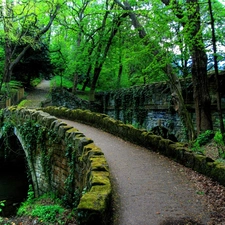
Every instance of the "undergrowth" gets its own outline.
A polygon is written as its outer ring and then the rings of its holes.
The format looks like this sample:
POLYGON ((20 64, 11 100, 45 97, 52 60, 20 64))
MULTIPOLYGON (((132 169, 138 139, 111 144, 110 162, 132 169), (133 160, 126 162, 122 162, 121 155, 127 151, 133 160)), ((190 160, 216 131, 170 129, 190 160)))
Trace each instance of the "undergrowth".
POLYGON ((222 133, 219 131, 213 132, 215 131, 209 130, 208 130, 203 133, 199 135, 197 139, 192 144, 191 150, 199 154, 207 155, 207 151, 209 151, 211 147, 211 151, 214 151, 214 154, 217 155, 216 159, 214 160, 217 160, 221 162, 225 162, 225 145, 223 139, 222 133))
POLYGON ((42 80, 43 78, 42 77, 38 77, 38 78, 33 79, 30 84, 31 84, 32 87, 36 87, 42 80))
POLYGON ((21 205, 18 210, 17 215, 17 216, 21 217, 23 216, 27 216, 35 218, 41 223, 48 225, 53 224, 66 224, 66 222, 68 218, 72 214, 68 215, 67 213, 67 209, 64 208, 62 202, 59 198, 58 199, 54 193, 47 193, 43 195, 38 198, 34 198, 34 192, 32 186, 30 185, 29 187, 27 200, 21 204, 21 205), (64 217, 66 216, 67 218, 64 217))
POLYGON ((214 136, 214 132, 212 130, 209 130, 205 131, 206 132, 200 134, 195 141, 192 146, 192 151, 199 153, 205 154, 204 153, 204 148, 203 146, 209 142, 213 137, 214 136))
POLYGON ((72 88, 73 86, 73 82, 63 77, 59 76, 54 76, 51 80, 51 87, 62 87, 60 86, 67 88, 72 88))

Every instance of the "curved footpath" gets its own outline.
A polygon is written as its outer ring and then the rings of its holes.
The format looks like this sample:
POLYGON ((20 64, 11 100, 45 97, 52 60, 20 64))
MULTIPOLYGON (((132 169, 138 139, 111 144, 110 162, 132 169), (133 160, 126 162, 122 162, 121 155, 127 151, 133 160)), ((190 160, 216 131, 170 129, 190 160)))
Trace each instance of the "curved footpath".
MULTIPOLYGON (((73 126, 81 131, 88 137, 94 140, 95 144, 101 148, 104 153, 110 168, 115 188, 118 195, 114 207, 116 210, 116 219, 114 216, 114 225, 157 225, 165 221, 177 220, 183 218, 192 218, 193 221, 200 221, 199 224, 206 224, 209 220, 209 216, 203 202, 191 183, 182 173, 183 167, 173 162, 167 158, 143 148, 125 141, 110 134, 89 126, 63 119, 59 119, 72 126, 73 126)), ((173 222, 169 224, 182 224, 173 222)), ((190 224, 188 223, 181 223, 184 224, 190 224)), ((189 223, 192 224, 198 224, 196 223, 189 223)))
MULTIPOLYGON (((184 171, 184 167, 176 163, 165 157, 153 152, 125 141, 108 133, 86 125, 71 121, 61 119, 69 125, 73 126, 81 131, 88 137, 94 140, 95 144, 101 148, 104 153, 110 168, 113 186, 115 191, 113 204, 114 214, 112 224, 117 225, 169 225, 211 224, 215 224, 210 222, 210 213, 202 195, 200 195, 186 175, 184 171)), ((27 104, 26 107, 35 107, 35 103, 37 99, 41 99, 41 96, 35 98, 36 94, 40 95, 40 91, 42 85, 47 86, 46 80, 37 87, 37 90, 29 98, 31 105, 27 104), (35 101, 31 100, 33 95, 35 101)), ((41 93, 46 93, 41 90, 41 93)))

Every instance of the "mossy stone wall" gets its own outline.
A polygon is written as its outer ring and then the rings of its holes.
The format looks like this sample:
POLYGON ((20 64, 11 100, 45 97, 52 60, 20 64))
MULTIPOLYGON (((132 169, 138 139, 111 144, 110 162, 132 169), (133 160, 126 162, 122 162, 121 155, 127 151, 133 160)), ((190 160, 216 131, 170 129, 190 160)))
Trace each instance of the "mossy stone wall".
POLYGON ((101 129, 119 137, 126 140, 144 147, 150 150, 159 152, 164 155, 173 159, 181 164, 182 164, 213 179, 223 185, 225 185, 225 168, 224 164, 217 162, 212 159, 202 155, 197 154, 188 149, 186 145, 178 142, 176 143, 172 141, 153 134, 153 133, 138 129, 130 125, 127 125, 104 114, 96 113, 86 110, 72 110, 62 107, 50 107, 43 108, 43 111, 47 112, 53 115, 71 120, 82 122, 101 129))
POLYGON ((72 205, 77 208, 77 218, 80 224, 86 225, 93 224, 107 224, 108 214, 110 210, 111 192, 111 185, 109 177, 109 168, 103 153, 95 144, 82 133, 75 128, 69 126, 61 121, 45 112, 39 110, 21 109, 15 107, 11 107, 4 110, 1 120, 0 126, 3 132, 5 123, 12 123, 14 133, 18 138, 25 152, 36 196, 49 191, 53 191, 68 201, 72 205))

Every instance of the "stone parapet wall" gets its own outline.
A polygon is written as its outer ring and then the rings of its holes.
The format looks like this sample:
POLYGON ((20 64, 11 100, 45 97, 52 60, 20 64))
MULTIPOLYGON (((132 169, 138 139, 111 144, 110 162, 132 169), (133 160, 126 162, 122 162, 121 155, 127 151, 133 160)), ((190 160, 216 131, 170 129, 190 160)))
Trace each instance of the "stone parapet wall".
POLYGON ((36 196, 50 191, 54 191, 60 196, 67 199, 70 204, 76 207, 77 211, 77 218, 80 224, 86 225, 93 224, 98 224, 100 225, 107 224, 108 214, 110 210, 111 192, 111 183, 109 177, 109 168, 103 153, 93 142, 82 133, 75 128, 69 126, 48 113, 38 110, 32 110, 23 108, 19 109, 15 107, 10 107, 4 110, 1 120, 0 127, 4 130, 4 124, 9 122, 13 125, 15 134, 18 138, 25 152, 36 196))
POLYGON ((225 164, 217 162, 210 158, 205 156, 196 154, 186 147, 185 144, 179 143, 175 143, 172 141, 153 134, 144 130, 137 129, 130 125, 127 125, 104 114, 96 113, 91 112, 87 110, 72 110, 62 107, 47 107, 42 110, 49 113, 52 115, 58 116, 71 120, 82 122, 101 129, 119 137, 126 140, 144 147, 151 150, 159 152, 164 155, 171 158, 180 163, 217 181, 221 184, 225 186, 225 164))
MULTIPOLYGON (((136 127, 146 129, 150 131, 156 127, 159 123, 178 139, 178 141, 187 141, 185 129, 179 114, 174 109, 172 98, 172 90, 170 82, 157 82, 159 83, 154 83, 127 88, 109 91, 99 94, 98 99, 99 97, 103 109, 102 113, 109 115, 113 118, 122 121, 122 122, 132 124, 136 127)), ((191 78, 180 79, 180 81, 182 88, 182 95, 194 125, 196 123, 196 119, 193 96, 193 86, 191 78)), ((209 86, 212 103, 211 109, 213 116, 213 122, 215 129, 219 128, 217 117, 215 76, 213 74, 209 76, 209 86)), ((223 112, 225 114, 225 93, 224 89, 225 81, 225 72, 221 72, 219 77, 221 88, 220 88, 223 112)))

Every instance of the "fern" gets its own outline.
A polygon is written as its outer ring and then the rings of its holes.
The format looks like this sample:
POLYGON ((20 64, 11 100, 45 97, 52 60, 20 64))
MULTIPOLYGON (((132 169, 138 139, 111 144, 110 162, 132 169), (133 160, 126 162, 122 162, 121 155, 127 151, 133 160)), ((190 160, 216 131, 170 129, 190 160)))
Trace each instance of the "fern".
POLYGON ((22 86, 21 82, 13 80, 7 83, 4 82, 2 85, 0 92, 1 95, 5 96, 9 96, 15 91, 21 87, 22 87, 22 86))

